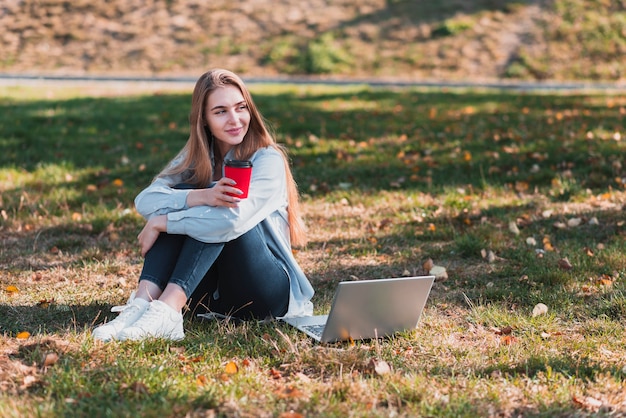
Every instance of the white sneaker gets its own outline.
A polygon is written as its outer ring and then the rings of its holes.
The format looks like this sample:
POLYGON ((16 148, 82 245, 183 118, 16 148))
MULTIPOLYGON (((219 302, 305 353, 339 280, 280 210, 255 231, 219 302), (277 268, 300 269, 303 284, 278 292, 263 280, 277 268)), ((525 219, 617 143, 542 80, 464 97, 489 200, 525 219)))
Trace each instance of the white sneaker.
POLYGON ((113 307, 110 312, 121 312, 116 318, 111 321, 101 325, 94 329, 92 333, 93 338, 102 341, 109 341, 112 339, 116 339, 119 332, 124 328, 132 324, 142 316, 149 306, 149 302, 147 300, 135 298, 135 294, 133 291, 126 305, 113 307))
POLYGON ((149 338, 163 338, 171 340, 181 340, 184 338, 183 321, 183 315, 161 301, 155 300, 149 303, 149 307, 139 319, 130 326, 126 327, 117 335, 117 339, 122 341, 127 340, 141 340, 149 338))

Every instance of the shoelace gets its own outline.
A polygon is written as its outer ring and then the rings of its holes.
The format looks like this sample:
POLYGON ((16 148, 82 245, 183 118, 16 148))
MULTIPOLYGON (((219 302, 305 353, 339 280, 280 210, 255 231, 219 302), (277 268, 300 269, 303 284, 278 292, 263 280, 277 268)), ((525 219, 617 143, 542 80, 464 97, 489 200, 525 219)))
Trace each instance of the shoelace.
POLYGON ((159 309, 154 309, 153 305, 150 305, 143 315, 133 324, 133 327, 137 327, 142 328, 146 323, 149 324, 157 323, 161 321, 164 312, 157 310, 159 309))
POLYGON ((132 306, 133 302, 135 298, 135 291, 133 291, 125 305, 121 305, 115 306, 111 308, 111 312, 122 312, 132 306))

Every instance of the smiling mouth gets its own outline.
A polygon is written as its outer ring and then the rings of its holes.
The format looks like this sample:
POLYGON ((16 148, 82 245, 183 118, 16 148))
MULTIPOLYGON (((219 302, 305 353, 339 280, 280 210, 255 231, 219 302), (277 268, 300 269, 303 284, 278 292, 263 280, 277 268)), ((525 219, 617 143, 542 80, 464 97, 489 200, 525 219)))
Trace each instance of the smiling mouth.
POLYGON ((241 132, 243 128, 239 127, 240 128, 237 128, 226 130, 226 132, 232 135, 236 135, 240 133, 241 132))

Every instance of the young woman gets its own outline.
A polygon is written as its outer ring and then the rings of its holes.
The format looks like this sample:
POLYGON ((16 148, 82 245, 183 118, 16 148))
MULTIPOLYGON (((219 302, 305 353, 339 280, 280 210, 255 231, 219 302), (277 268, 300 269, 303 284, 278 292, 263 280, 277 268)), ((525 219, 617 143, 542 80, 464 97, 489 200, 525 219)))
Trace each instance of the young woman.
POLYGON ((242 319, 308 315, 312 313, 313 288, 292 255, 291 246, 305 244, 305 233, 299 212, 298 193, 286 156, 269 132, 245 85, 239 77, 230 71, 215 69, 203 74, 197 82, 193 92, 190 118, 190 136, 184 148, 156 178, 135 200, 136 209, 148 220, 138 237, 142 255, 145 259, 137 290, 125 306, 113 309, 121 312, 117 318, 94 329, 93 336, 99 340, 137 340, 154 337, 176 340, 184 338, 182 310, 187 305, 192 313, 213 312, 242 319), (244 199, 236 197, 242 193, 233 180, 222 175, 226 159, 247 160, 252 162, 252 173, 248 197, 244 199))

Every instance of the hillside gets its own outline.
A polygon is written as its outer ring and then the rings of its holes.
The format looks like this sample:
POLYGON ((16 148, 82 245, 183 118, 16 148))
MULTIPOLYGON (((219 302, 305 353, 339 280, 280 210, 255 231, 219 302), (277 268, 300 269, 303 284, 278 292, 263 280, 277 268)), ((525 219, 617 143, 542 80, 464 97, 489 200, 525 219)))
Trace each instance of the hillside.
POLYGON ((0 6, 0 72, 23 73, 150 75, 195 75, 210 67, 221 66, 247 75, 268 76, 279 74, 306 75, 331 74, 335 76, 449 80, 478 79, 624 80, 626 76, 626 0, 439 0, 435 2, 412 0, 214 0, 71 0, 4 0, 0 6))

